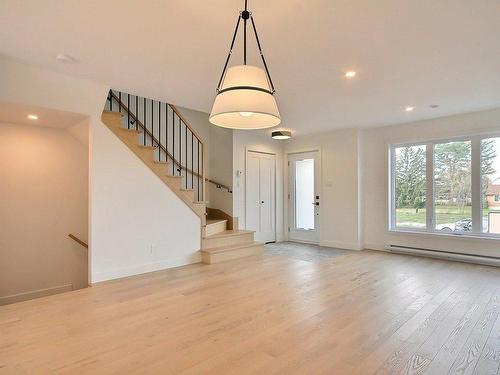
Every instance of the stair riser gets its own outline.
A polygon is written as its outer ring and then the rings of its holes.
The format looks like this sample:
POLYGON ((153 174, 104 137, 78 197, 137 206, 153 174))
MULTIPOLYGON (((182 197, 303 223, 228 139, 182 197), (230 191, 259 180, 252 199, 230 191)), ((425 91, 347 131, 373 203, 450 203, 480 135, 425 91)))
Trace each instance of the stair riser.
POLYGON ((181 194, 183 194, 189 201, 194 202, 195 200, 195 195, 194 191, 191 191, 181 190, 181 194))
POLYGON ((224 232, 226 229, 226 221, 222 221, 214 224, 211 224, 207 225, 204 231, 204 235, 205 237, 213 235, 219 233, 224 232))
POLYGON ((202 262, 206 264, 212 264, 241 258, 254 255, 258 255, 262 254, 264 250, 262 244, 257 246, 252 246, 244 248, 236 249, 233 251, 229 251, 221 253, 212 254, 202 251, 202 262))
POLYGON ((207 249, 216 247, 227 246, 234 246, 242 244, 253 243, 254 239, 254 233, 245 233, 245 234, 230 236, 211 238, 210 237, 202 239, 202 249, 207 249))

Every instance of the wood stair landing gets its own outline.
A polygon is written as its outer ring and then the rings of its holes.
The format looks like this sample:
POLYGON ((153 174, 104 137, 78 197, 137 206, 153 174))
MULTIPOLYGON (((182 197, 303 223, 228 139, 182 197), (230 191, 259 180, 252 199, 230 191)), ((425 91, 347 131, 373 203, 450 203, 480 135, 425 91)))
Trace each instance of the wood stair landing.
POLYGON ((263 251, 263 244, 259 242, 254 241, 254 231, 242 230, 227 230, 227 220, 215 219, 207 219, 207 223, 204 229, 204 234, 202 240, 202 247, 201 251, 203 263, 210 264, 231 260, 253 255, 260 255, 263 251))

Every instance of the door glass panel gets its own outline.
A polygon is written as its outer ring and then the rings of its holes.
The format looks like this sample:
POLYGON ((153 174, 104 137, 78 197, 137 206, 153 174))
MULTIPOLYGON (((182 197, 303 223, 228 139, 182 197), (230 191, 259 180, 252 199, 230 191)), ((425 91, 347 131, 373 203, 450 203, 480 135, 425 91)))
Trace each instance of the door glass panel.
POLYGON ((490 138, 481 140, 481 170, 482 192, 482 232, 487 233, 500 234, 500 138, 490 138))
POLYGON ((434 147, 434 163, 435 209, 436 229, 441 231, 468 232, 472 230, 471 174, 471 141, 460 141, 437 144, 434 147))
POLYGON ((303 160, 299 160, 295 162, 295 220, 296 228, 311 230, 315 229, 314 220, 315 216, 314 195, 314 159, 305 159, 303 160))

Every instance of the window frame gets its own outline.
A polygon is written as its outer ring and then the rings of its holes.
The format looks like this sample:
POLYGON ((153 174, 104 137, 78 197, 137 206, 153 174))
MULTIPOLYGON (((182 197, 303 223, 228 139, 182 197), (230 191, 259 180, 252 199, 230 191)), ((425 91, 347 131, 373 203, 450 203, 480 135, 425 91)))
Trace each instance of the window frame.
POLYGON ((500 234, 482 232, 482 212, 483 208, 482 195, 483 196, 481 166, 482 168, 481 151, 481 144, 482 140, 492 138, 500 138, 500 133, 486 133, 473 135, 412 142, 404 142, 389 144, 388 147, 389 164, 388 183, 389 188, 388 221, 388 231, 409 233, 460 236, 491 239, 500 239, 500 234), (435 145, 444 143, 455 142, 467 142, 471 142, 471 182, 472 230, 468 232, 443 232, 436 229, 434 208, 435 208, 434 163, 435 159, 434 150, 435 145), (400 226, 396 226, 396 149, 402 147, 411 147, 413 146, 426 146, 426 224, 425 228, 419 228, 400 226))

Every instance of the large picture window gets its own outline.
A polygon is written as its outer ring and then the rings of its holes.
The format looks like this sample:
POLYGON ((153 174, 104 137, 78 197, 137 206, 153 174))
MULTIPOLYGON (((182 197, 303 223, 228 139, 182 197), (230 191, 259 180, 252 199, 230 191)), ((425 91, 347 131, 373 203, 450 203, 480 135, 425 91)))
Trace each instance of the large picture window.
POLYGON ((500 151, 500 137, 473 136, 459 139, 424 142, 417 144, 392 145, 390 149, 390 180, 391 184, 389 225, 391 230, 398 230, 486 236, 500 236, 500 151))

